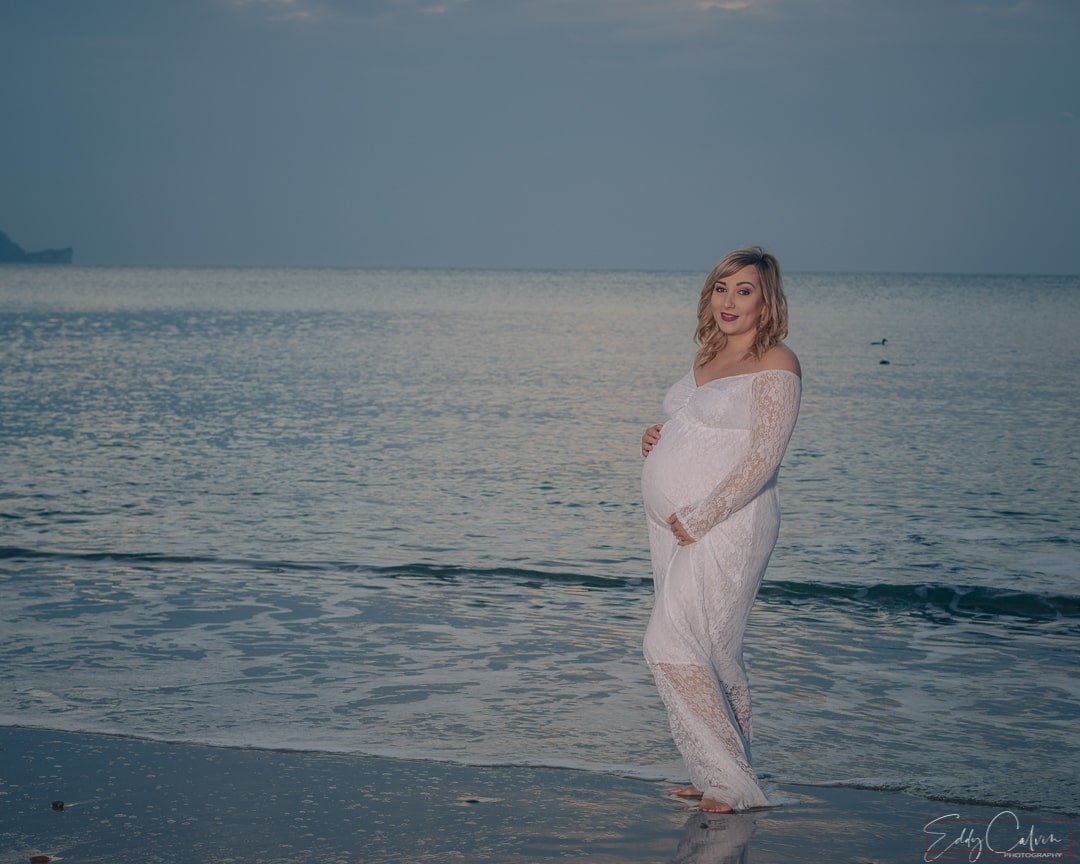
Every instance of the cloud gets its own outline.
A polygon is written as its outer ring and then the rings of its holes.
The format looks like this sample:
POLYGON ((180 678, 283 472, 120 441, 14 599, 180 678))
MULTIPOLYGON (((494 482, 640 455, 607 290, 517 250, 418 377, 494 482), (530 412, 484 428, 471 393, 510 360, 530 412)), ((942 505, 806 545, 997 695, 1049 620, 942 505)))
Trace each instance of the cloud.
POLYGON ((312 10, 306 9, 296 9, 294 10, 271 16, 272 20, 279 21, 311 21, 315 20, 316 16, 312 10))
POLYGON ((984 14, 1017 15, 1035 11, 1035 3, 1029 0, 995 0, 976 0, 963 5, 967 10, 984 14))
POLYGON ((437 0, 433 2, 426 0, 231 0, 232 6, 274 13, 269 16, 274 20, 297 20, 332 19, 339 16, 367 18, 384 18, 390 16, 406 16, 414 14, 433 15, 444 15, 467 4, 470 0, 437 0))
POLYGON ((740 11, 750 8, 753 4, 753 0, 698 0, 698 8, 702 10, 710 10, 717 9, 727 11, 740 11))
POLYGON ((252 6, 257 8, 260 7, 272 9, 290 9, 295 10, 300 7, 300 0, 232 0, 233 5, 239 7, 252 6))
POLYGON ((238 8, 249 7, 257 9, 262 9, 269 13, 270 20, 277 21, 297 21, 308 22, 316 20, 319 16, 314 4, 304 2, 304 0, 231 0, 233 6, 238 8))
POLYGON ((702 10, 740 11, 761 5, 761 0, 604 0, 545 0, 541 3, 524 0, 225 0, 234 7, 263 13, 274 20, 314 19, 329 20, 342 16, 355 18, 400 19, 415 15, 445 15, 457 12, 496 16, 505 20, 515 18, 522 22, 607 22, 620 21, 627 23, 679 17, 695 7, 702 10))

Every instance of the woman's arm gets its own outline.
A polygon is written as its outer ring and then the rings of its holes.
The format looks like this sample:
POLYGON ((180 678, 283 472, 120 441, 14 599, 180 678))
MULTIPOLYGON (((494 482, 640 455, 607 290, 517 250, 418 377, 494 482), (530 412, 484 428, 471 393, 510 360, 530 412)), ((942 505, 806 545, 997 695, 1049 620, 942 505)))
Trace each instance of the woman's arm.
POLYGON ((752 383, 752 409, 751 448, 744 461, 707 496, 694 504, 679 508, 674 515, 678 518, 672 523, 674 533, 679 537, 679 525, 692 540, 699 540, 713 527, 750 502, 773 476, 781 462, 797 418, 801 396, 801 380, 798 376, 779 370, 768 370, 755 377, 752 383))

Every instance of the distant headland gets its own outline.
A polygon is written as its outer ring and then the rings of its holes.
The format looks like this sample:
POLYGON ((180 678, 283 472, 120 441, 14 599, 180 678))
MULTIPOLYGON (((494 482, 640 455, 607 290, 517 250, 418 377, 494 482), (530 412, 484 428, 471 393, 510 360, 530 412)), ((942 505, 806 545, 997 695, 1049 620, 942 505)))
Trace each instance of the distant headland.
POLYGON ((7 234, 0 230, 0 264, 11 263, 20 264, 59 264, 64 265, 73 263, 73 249, 69 247, 57 249, 49 249, 33 252, 27 252, 18 244, 9 238, 7 234))

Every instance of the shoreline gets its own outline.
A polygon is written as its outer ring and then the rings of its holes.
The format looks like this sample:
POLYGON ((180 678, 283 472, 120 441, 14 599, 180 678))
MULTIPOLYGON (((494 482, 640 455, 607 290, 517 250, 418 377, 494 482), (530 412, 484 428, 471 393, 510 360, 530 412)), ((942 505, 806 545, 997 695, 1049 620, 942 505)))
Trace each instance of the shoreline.
MULTIPOLYGON (((928 822, 937 819, 945 832, 990 821, 1003 808, 930 801, 907 793, 836 786, 780 785, 769 793, 792 803, 741 814, 705 814, 663 793, 673 785, 572 769, 513 766, 468 766, 442 762, 276 750, 238 749, 19 727, 0 727, 0 864, 28 861, 33 854, 81 862, 132 860, 177 862, 224 861, 313 861, 330 862, 461 861, 522 862, 553 859, 604 862, 681 861, 686 862, 846 860, 879 864, 925 860, 928 822), (64 801, 64 810, 53 810, 53 801, 64 801)), ((1015 810, 1021 821, 1072 827, 1072 820, 1062 814, 1015 810)), ((955 847, 935 860, 969 860, 955 847)), ((1068 851, 1057 861, 1075 860, 1068 851)))

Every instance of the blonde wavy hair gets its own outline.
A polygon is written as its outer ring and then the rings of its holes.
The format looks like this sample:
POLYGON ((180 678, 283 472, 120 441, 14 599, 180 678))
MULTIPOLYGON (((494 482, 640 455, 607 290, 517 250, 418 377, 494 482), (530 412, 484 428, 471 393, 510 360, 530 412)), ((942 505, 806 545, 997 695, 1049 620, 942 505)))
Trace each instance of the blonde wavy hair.
POLYGON ((759 318, 755 340, 747 355, 759 360, 771 348, 782 341, 788 334, 788 312, 779 264, 776 258, 759 246, 736 249, 724 256, 714 267, 705 280, 698 304, 698 322, 694 341, 700 345, 694 364, 699 367, 709 362, 725 347, 728 338, 719 329, 711 308, 711 300, 716 282, 749 265, 755 265, 764 301, 759 318))

